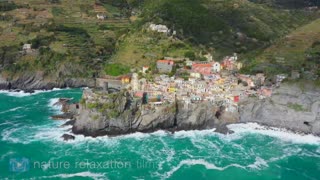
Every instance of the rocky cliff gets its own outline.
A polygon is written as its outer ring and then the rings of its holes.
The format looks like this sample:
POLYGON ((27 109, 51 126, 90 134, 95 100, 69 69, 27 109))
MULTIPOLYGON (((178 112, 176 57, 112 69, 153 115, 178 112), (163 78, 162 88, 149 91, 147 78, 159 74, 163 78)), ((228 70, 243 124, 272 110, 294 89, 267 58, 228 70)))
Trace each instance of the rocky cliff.
POLYGON ((55 88, 62 88, 71 87, 75 88, 80 87, 93 87, 94 85, 94 81, 93 79, 83 78, 65 78, 49 77, 45 76, 42 72, 26 72, 16 77, 14 77, 6 78, 0 75, 0 89, 4 90, 8 90, 12 89, 17 90, 17 89, 24 90, 28 92, 32 92, 34 90, 49 90, 55 88))
POLYGON ((80 114, 73 127, 73 132, 76 134, 83 134, 87 136, 115 135, 131 133, 132 132, 150 132, 162 129, 171 131, 180 130, 206 129, 210 128, 219 127, 227 123, 234 122, 233 118, 229 118, 229 122, 225 121, 220 121, 216 116, 219 108, 205 102, 197 104, 193 104, 185 105, 179 102, 175 104, 165 105, 158 107, 151 107, 143 105, 141 99, 134 99, 128 92, 124 91, 117 93, 108 95, 90 90, 85 90, 83 96, 82 104, 80 107, 80 114))
POLYGON ((162 129, 171 131, 182 130, 207 129, 214 128, 221 132, 226 133, 228 131, 225 125, 235 123, 239 123, 254 122, 269 126, 284 128, 298 132, 309 133, 320 135, 320 89, 310 84, 305 83, 301 84, 284 84, 280 87, 274 90, 273 97, 261 100, 257 98, 249 98, 240 102, 239 107, 239 112, 232 113, 224 111, 222 107, 218 107, 206 102, 195 104, 184 104, 178 101, 176 104, 167 105, 163 105, 159 107, 154 107, 143 105, 141 99, 134 99, 128 92, 124 91, 112 94, 107 94, 100 92, 94 92, 90 89, 84 90, 83 99, 80 108, 80 113, 76 120, 72 130, 76 134, 83 134, 87 136, 117 135, 135 132, 150 132, 162 129))
POLYGON ((279 88, 275 89, 272 97, 264 100, 248 99, 240 104, 240 122, 255 122, 266 125, 271 126, 289 129, 295 131, 306 133, 312 133, 316 135, 320 135, 320 88, 308 83, 301 83, 297 84, 284 84, 279 88))

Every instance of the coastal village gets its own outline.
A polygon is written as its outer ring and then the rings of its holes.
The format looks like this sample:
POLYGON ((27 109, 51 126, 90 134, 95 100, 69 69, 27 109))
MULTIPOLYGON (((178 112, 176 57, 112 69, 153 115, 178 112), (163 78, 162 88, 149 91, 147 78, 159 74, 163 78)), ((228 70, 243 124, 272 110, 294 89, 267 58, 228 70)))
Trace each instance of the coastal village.
POLYGON ((151 108, 156 108, 164 105, 173 104, 178 100, 184 103, 187 108, 190 103, 199 103, 205 101, 212 103, 220 107, 224 106, 226 111, 233 112, 238 111, 238 103, 242 100, 248 97, 253 96, 263 99, 271 96, 273 88, 279 85, 288 75, 277 75, 274 83, 266 83, 266 78, 264 74, 260 73, 253 75, 246 75, 238 73, 243 65, 238 60, 237 54, 225 57, 221 62, 214 61, 211 54, 205 55, 206 61, 192 61, 187 58, 180 58, 166 57, 156 62, 156 69, 152 71, 150 66, 144 66, 137 72, 122 76, 116 77, 106 77, 97 79, 97 87, 105 91, 127 89, 133 97, 142 99, 143 104, 147 105, 151 108))

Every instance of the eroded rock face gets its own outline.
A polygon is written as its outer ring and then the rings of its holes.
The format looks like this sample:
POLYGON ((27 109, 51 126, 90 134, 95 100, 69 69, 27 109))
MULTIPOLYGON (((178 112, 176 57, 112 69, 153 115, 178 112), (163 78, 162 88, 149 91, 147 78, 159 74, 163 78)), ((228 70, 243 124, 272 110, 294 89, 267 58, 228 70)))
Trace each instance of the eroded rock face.
POLYGON ((92 79, 78 78, 60 78, 56 77, 48 78, 50 77, 45 78, 43 72, 25 72, 25 73, 17 77, 8 79, 0 76, 0 89, 8 90, 13 89, 19 89, 23 90, 27 92, 31 92, 34 90, 50 90, 54 88, 62 88, 71 87, 75 88, 80 87, 93 87, 94 85, 94 80, 92 79))
POLYGON ((217 120, 215 116, 217 108, 209 103, 191 104, 188 107, 180 103, 162 106, 154 109, 141 105, 141 100, 133 99, 129 93, 123 92, 111 95, 107 98, 103 99, 98 95, 90 90, 85 90, 83 97, 87 101, 86 104, 81 106, 80 114, 73 127, 73 132, 77 134, 83 134, 89 136, 114 135, 126 134, 133 132, 152 132, 160 129, 167 130, 188 130, 213 128, 217 120), (105 111, 98 108, 89 108, 91 102, 97 102, 97 99, 104 104, 109 104, 112 102, 115 106, 111 109, 105 110, 105 111), (116 117, 110 117, 109 113, 114 111, 115 110, 120 114, 116 117))
POLYGON ((180 130, 209 129, 216 128, 218 132, 226 133, 230 133, 226 127, 227 124, 237 123, 256 122, 264 125, 289 129, 295 131, 320 135, 320 90, 314 87, 310 87, 306 86, 302 88, 297 85, 284 85, 274 91, 274 95, 270 98, 262 100, 250 98, 239 103, 239 112, 225 112, 222 107, 218 107, 207 102, 202 102, 198 104, 184 104, 178 101, 176 104, 166 105, 155 108, 150 108, 141 105, 141 100, 134 99, 128 92, 124 91, 119 93, 104 95, 88 90, 84 91, 83 98, 87 102, 81 106, 80 113, 72 129, 75 134, 83 134, 87 136, 118 135, 136 132, 152 132, 160 129, 173 131, 180 130), (91 105, 95 102, 99 102, 101 105, 91 105), (107 103, 106 107, 101 106, 107 103))
POLYGON ((255 122, 270 126, 285 128, 296 131, 307 133, 312 133, 318 135, 320 134, 320 89, 316 87, 306 84, 302 86, 300 85, 293 85, 284 84, 280 88, 276 89, 273 96, 269 99, 262 100, 250 99, 246 101, 241 103, 240 108, 240 122, 255 122))

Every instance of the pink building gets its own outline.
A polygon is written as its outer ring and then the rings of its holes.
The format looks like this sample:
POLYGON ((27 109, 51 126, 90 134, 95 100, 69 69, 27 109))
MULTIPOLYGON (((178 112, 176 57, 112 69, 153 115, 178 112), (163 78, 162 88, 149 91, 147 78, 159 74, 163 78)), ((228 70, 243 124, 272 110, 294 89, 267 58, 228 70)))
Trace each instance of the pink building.
POLYGON ((225 58, 221 64, 224 69, 231 70, 235 69, 235 64, 233 59, 228 57, 226 58, 225 58))

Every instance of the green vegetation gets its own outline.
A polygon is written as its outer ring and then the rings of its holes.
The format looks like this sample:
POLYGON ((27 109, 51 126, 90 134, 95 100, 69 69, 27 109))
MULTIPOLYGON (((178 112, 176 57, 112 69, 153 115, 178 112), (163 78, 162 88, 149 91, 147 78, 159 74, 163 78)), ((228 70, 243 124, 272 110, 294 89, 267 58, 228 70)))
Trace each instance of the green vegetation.
POLYGON ((247 2, 249 1, 235 0, 224 1, 216 0, 190 0, 186 4, 184 0, 162 0, 156 1, 146 0, 144 4, 146 10, 143 13, 143 22, 151 22, 165 24, 172 28, 174 27, 178 32, 178 36, 185 39, 194 44, 201 44, 215 48, 217 53, 222 54, 235 52, 242 53, 247 53, 253 50, 265 47, 271 41, 284 35, 289 31, 302 24, 308 21, 308 16, 311 20, 313 15, 303 12, 296 11, 292 12, 279 9, 273 9, 268 6, 247 2), (248 16, 248 11, 251 14, 248 16), (157 13, 157 16, 152 15, 157 13))
POLYGON ((306 111, 306 109, 304 109, 302 105, 293 103, 289 103, 287 106, 292 109, 296 111, 306 111))
POLYGON ((116 76, 127 74, 130 72, 130 68, 127 66, 120 64, 107 64, 105 67, 105 72, 107 75, 116 76))
POLYGON ((109 118, 115 118, 119 116, 121 114, 119 112, 115 110, 112 110, 109 112, 108 113, 109 118))
POLYGON ((15 9, 20 7, 18 6, 14 2, 6 1, 1 1, 0 4, 0 12, 10 11, 15 9))
POLYGON ((279 40, 274 44, 265 50, 258 56, 257 61, 250 61, 250 66, 260 69, 264 69, 264 71, 270 74, 278 73, 282 71, 287 73, 291 70, 300 70, 302 69, 310 71, 316 71, 319 67, 320 63, 319 59, 320 51, 320 18, 308 24, 297 29, 285 37, 279 40), (265 67, 269 65, 269 68, 265 68, 265 67))
MULTIPOLYGON (((0 73, 12 76, 28 71, 42 71, 47 76, 51 78, 80 77, 91 77, 95 74, 103 72, 103 66, 115 50, 115 47, 118 37, 122 35, 129 24, 128 19, 123 15, 120 20, 110 19, 103 21, 98 20, 96 16, 97 13, 94 7, 96 0, 90 0, 84 1, 80 0, 70 1, 48 0, 36 0, 29 1, 15 0, 11 3, 5 2, 0 2, 0 11, 6 11, 6 13, 1 13, 0 32, 0 37, 1 41, 0 48, 0 73), (33 53, 21 54, 22 45, 32 43, 33 53), (108 27, 107 29, 100 27, 108 27)), ((115 13, 121 11, 120 7, 112 6, 115 13)), ((100 9, 103 11, 105 3, 109 2, 103 2, 100 9)))
POLYGON ((284 8, 294 8, 298 9, 313 6, 320 6, 320 2, 317 0, 250 0, 250 1, 258 3, 265 4, 271 6, 279 7, 284 8))
POLYGON ((86 103, 86 101, 83 97, 80 101, 81 106, 82 105, 85 105, 86 103))
MULTIPOLYGON (((319 65, 320 33, 319 16, 319 12, 305 10, 304 8, 311 5, 317 5, 315 1, 295 0, 295 7, 291 6, 293 0, 187 0, 116 0, 75 0, 71 1, 51 0, 15 0, 8 2, 0 2, 1 11, 0 20, 0 73, 12 76, 28 71, 41 71, 49 78, 83 77, 91 78, 95 75, 105 74, 115 76, 128 73, 131 68, 140 68, 144 65, 155 67, 155 61, 164 57, 187 57, 193 60, 204 60, 199 54, 211 53, 216 61, 227 55, 237 52, 246 66, 242 72, 251 73, 262 71, 271 74, 286 72, 297 67, 302 67, 313 72, 319 65), (176 31, 176 35, 172 37, 148 30, 149 23, 162 24, 176 31), (34 50, 30 53, 21 53, 22 45, 30 42, 34 50), (103 20, 98 20, 96 14, 104 14, 107 18, 103 20), (279 59, 284 59, 285 63, 279 63, 279 59)), ((316 74, 320 74, 319 70, 316 74)))
POLYGON ((62 8, 57 7, 53 7, 52 10, 53 17, 54 16, 59 16, 64 14, 64 12, 62 8))
POLYGON ((100 105, 97 103, 87 103, 87 108, 91 109, 95 109, 100 105))
POLYGON ((192 51, 189 51, 185 52, 184 56, 187 58, 189 58, 191 60, 195 60, 196 56, 194 52, 192 51))

